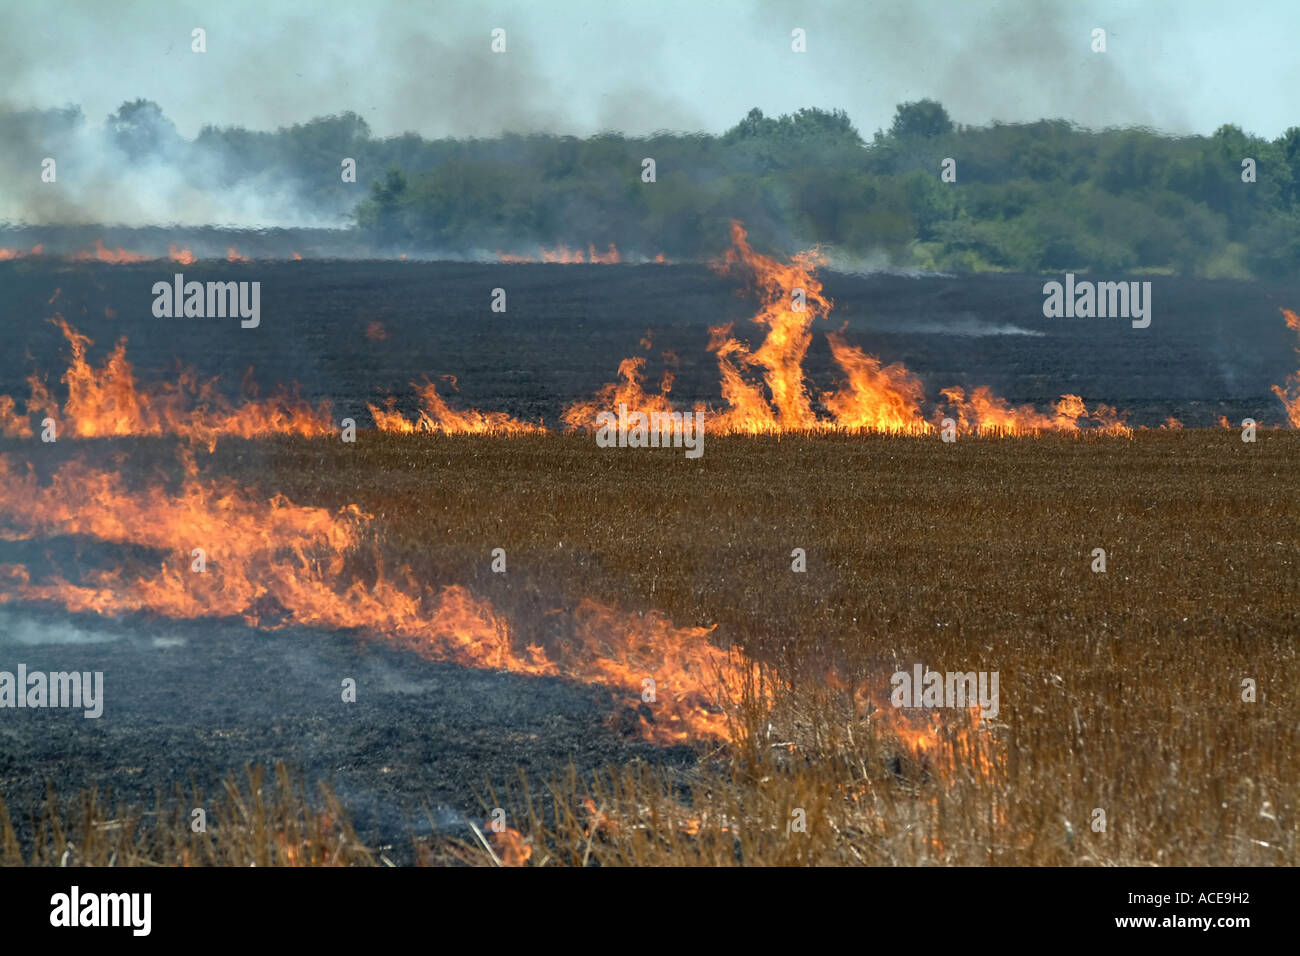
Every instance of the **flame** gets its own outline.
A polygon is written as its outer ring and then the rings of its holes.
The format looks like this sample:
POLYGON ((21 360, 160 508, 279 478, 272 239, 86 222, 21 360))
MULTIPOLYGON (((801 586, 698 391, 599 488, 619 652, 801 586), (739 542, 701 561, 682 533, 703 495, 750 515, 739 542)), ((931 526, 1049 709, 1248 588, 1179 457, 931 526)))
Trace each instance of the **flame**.
POLYGON ((574 403, 566 408, 561 417, 569 429, 581 429, 594 425, 596 415, 607 409, 616 409, 620 403, 626 404, 629 409, 649 413, 654 412, 671 413, 674 407, 668 397, 675 379, 670 369, 665 370, 660 382, 660 392, 656 394, 647 392, 644 387, 644 372, 645 358, 638 356, 623 360, 619 366, 618 373, 620 381, 603 386, 594 400, 574 403))
POLYGON ((113 249, 106 248, 102 240, 97 238, 94 242, 94 252, 82 251, 71 256, 74 261, 97 261, 116 264, 145 262, 151 260, 148 256, 129 252, 121 248, 113 249))
POLYGON ((113 616, 144 611, 174 618, 241 618, 251 626, 274 629, 295 625, 357 630, 371 639, 393 641, 428 658, 533 675, 557 676, 619 689, 637 707, 646 738, 659 743, 728 738, 728 701, 725 690, 757 677, 755 666, 737 649, 723 650, 711 643, 711 627, 676 627, 659 613, 629 614, 585 599, 571 615, 570 636, 549 652, 536 644, 517 650, 505 617, 461 586, 427 587, 404 568, 387 573, 372 518, 353 504, 336 510, 296 505, 280 494, 263 501, 228 480, 201 480, 192 457, 184 454, 185 476, 176 492, 157 486, 132 491, 118 472, 101 470, 77 459, 63 463, 43 486, 31 466, 0 454, 0 536, 12 541, 76 535, 107 543, 156 550, 156 562, 133 574, 125 561, 108 570, 88 570, 75 582, 57 576, 37 583, 23 565, 0 565, 0 601, 56 602, 71 611, 113 616), (199 574, 191 560, 195 547, 206 551, 206 569, 199 574), (657 687, 652 703, 644 703, 648 678, 657 687))
POLYGON ((893 740, 904 754, 919 761, 949 780, 960 765, 979 774, 990 775, 1005 766, 1005 754, 994 737, 981 731, 987 725, 982 719, 980 706, 973 705, 965 709, 922 709, 894 707, 888 699, 880 700, 876 693, 889 682, 883 675, 854 685, 844 680, 833 670, 826 674, 826 683, 837 691, 850 692, 858 718, 866 717, 879 727, 884 737, 893 740))
POLYGON ((226 258, 227 261, 232 263, 237 262, 249 262, 250 260, 240 254, 236 247, 232 246, 227 249, 226 258))
POLYGON ((6 395, 0 395, 0 432, 4 437, 15 438, 29 438, 33 435, 29 417, 17 414, 15 399, 6 395))
MULTIPOLYGON (((125 355, 126 339, 121 339, 99 369, 92 366, 86 356, 92 341, 58 317, 52 320, 60 328, 72 351, 70 364, 62 379, 69 393, 62 409, 36 373, 28 379, 31 394, 26 407, 26 417, 38 414, 54 418, 75 438, 174 435, 214 448, 219 437, 236 436, 248 438, 274 434, 321 435, 333 432, 328 402, 316 408, 284 389, 268 399, 249 397, 236 407, 216 390, 217 379, 200 381, 192 369, 179 370, 176 382, 143 389, 137 385, 133 369, 125 355)), ((30 421, 15 415, 13 398, 0 395, 0 425, 7 436, 29 437, 30 421)))
MULTIPOLYGON (((1272 385, 1271 389, 1281 401, 1286 411, 1289 424, 1294 428, 1300 428, 1300 370, 1288 377, 1284 386, 1272 385)), ((1281 309, 1288 328, 1300 334, 1300 315, 1290 309, 1281 309)), ((1300 354, 1300 346, 1295 350, 1300 354)))
POLYGON ((541 257, 542 262, 563 263, 567 264, 584 262, 583 252, 579 250, 570 250, 562 244, 554 249, 542 248, 541 257))
POLYGON ((1006 400, 992 393, 987 386, 979 386, 967 398, 962 388, 952 387, 940 391, 950 407, 950 413, 960 429, 983 435, 1022 436, 1044 431, 1079 432, 1079 422, 1092 419, 1099 433, 1120 436, 1130 436, 1132 429, 1124 423, 1125 415, 1104 404, 1098 403, 1090 413, 1080 395, 1064 394, 1054 407, 1055 415, 1040 413, 1031 404, 1012 408, 1006 400))
POLYGON ((882 368, 881 360, 846 343, 840 335, 831 332, 828 337, 833 357, 847 377, 847 384, 838 392, 824 397, 824 404, 834 417, 836 425, 843 428, 910 434, 924 434, 934 430, 923 418, 924 389, 922 383, 898 362, 882 368))
POLYGON ((9 260, 43 255, 43 244, 38 244, 28 250, 0 248, 0 261, 4 261, 9 260))
MULTIPOLYGON (((714 268, 722 274, 744 273, 759 298, 759 310, 751 320, 767 333, 755 351, 734 336, 732 323, 711 327, 708 348, 717 358, 724 408, 706 413, 710 432, 750 434, 847 430, 919 435, 931 434, 948 413, 962 429, 978 434, 1023 435, 1044 431, 1080 432, 1080 422, 1090 422, 1089 430, 1108 435, 1131 435, 1125 414, 1101 403, 1089 411, 1079 395, 1063 395, 1052 413, 1041 413, 1028 404, 1015 408, 984 385, 970 392, 954 387, 940 391, 951 411, 937 405, 928 420, 923 382, 900 363, 887 364, 847 342, 841 333, 827 333, 830 350, 843 382, 838 387, 819 396, 825 415, 815 409, 803 366, 812 339, 812 323, 829 315, 833 305, 814 272, 826 259, 817 249, 798 253, 786 264, 752 249, 742 223, 731 223, 731 246, 714 268)), ((561 416, 570 428, 595 429, 595 416, 623 402, 640 410, 672 410, 665 387, 658 396, 644 392, 640 359, 629 359, 619 365, 619 382, 604 385, 594 400, 575 402, 561 416)))
POLYGON ((530 841, 519 832, 510 827, 506 826, 501 830, 491 832, 491 840, 495 847, 496 854, 502 865, 509 867, 518 867, 526 865, 531 858, 533 849, 530 841))
MULTIPOLYGON (((502 412, 471 410, 459 411, 452 409, 438 393, 435 384, 427 383, 418 386, 413 383, 419 397, 421 408, 415 420, 408 420, 395 409, 395 399, 389 396, 383 410, 372 404, 366 405, 380 431, 410 434, 418 432, 453 434, 487 434, 516 436, 545 433, 543 425, 517 420, 502 412)), ((455 377, 449 377, 454 389, 455 377)))
POLYGON ((383 324, 378 321, 372 321, 368 323, 365 333, 365 338, 372 341, 381 341, 387 339, 387 333, 383 324))
POLYGON ((304 257, 294 250, 291 254, 291 260, 296 261, 302 261, 304 257))
POLYGON ((557 247, 550 249, 542 247, 537 258, 497 251, 498 261, 502 263, 513 264, 537 262, 571 264, 589 263, 594 264, 618 264, 623 261, 620 253, 613 243, 608 244, 606 252, 598 252, 594 244, 589 244, 586 254, 580 249, 571 249, 562 243, 557 247))

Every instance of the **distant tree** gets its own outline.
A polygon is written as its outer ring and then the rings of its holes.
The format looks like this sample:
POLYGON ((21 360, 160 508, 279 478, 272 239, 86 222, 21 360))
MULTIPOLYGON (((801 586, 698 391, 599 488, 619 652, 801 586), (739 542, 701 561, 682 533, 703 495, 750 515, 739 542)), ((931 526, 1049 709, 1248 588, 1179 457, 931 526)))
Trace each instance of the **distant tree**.
POLYGON ((183 142, 172 122, 166 118, 160 106, 151 100, 138 99, 134 101, 123 103, 116 112, 108 117, 107 130, 110 137, 129 157, 136 158, 166 152, 183 142))
POLYGON ((383 179, 372 182, 370 199, 358 206, 355 215, 358 226, 375 232, 381 241, 390 242, 405 238, 409 235, 401 221, 402 208, 408 198, 408 185, 406 175, 400 168, 393 166, 386 173, 383 179))
POLYGON ((953 131, 953 124, 947 112, 939 102, 931 99, 924 99, 919 101, 901 104, 897 106, 890 133, 895 139, 930 138, 947 134, 953 131))

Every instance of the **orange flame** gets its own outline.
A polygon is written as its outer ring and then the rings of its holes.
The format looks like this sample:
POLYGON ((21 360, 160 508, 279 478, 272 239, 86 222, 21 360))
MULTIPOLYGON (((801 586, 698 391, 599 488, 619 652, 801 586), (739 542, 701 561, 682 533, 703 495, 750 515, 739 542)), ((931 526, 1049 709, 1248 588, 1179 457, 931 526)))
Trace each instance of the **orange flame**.
POLYGON ((97 261, 116 264, 145 262, 151 260, 148 256, 129 252, 121 248, 109 249, 105 247, 102 240, 98 238, 94 240, 94 252, 78 252, 72 257, 74 261, 97 261))
POLYGON ((0 248, 0 261, 4 261, 9 260, 43 255, 43 244, 38 244, 28 250, 0 248))
MULTIPOLYGON (((1294 428, 1300 428, 1300 370, 1288 377, 1284 386, 1272 385, 1271 389, 1281 401, 1286 411, 1289 424, 1294 428)), ((1290 309, 1282 309, 1283 315, 1288 328, 1300 334, 1300 315, 1290 309)), ((1300 346, 1295 350, 1300 354, 1300 346)))
POLYGON ((530 841, 519 832, 507 826, 500 830, 491 832, 491 840, 495 847, 496 854, 502 865, 509 867, 518 867, 525 866, 531 858, 533 849, 530 841))
MULTIPOLYGON (((502 412, 470 410, 459 411, 452 409, 438 393, 435 384, 427 383, 419 386, 412 384, 419 396, 421 408, 415 420, 408 420, 395 409, 395 399, 389 396, 383 410, 372 404, 367 405, 379 431, 410 434, 421 432, 448 434, 488 434, 514 436, 545 433, 545 426, 515 419, 502 412)), ((455 379, 449 376, 454 389, 455 379)))
MULTIPOLYGON (((99 369, 92 367, 86 353, 93 342, 58 317, 51 321, 58 325, 72 348, 71 363, 62 378, 69 395, 61 410, 43 381, 35 373, 28 379, 31 394, 26 407, 27 417, 38 413, 60 420, 75 438, 175 435, 214 448, 219 437, 234 436, 249 438, 273 434, 323 435, 333 432, 328 402, 317 408, 283 389, 269 399, 248 398, 236 407, 215 389, 218 380, 200 381, 192 369, 181 369, 175 383, 143 389, 136 384, 133 368, 125 356, 126 338, 121 339, 99 369)), ((14 400, 0 395, 0 425, 7 436, 26 437, 30 434, 30 421, 14 416, 14 400)))
POLYGON ((566 408, 561 417, 569 429, 583 429, 594 423, 598 413, 607 409, 616 409, 621 402, 630 409, 647 413, 653 412, 670 413, 674 410, 668 397, 674 380, 673 372, 666 368, 661 379, 659 394, 648 393, 644 387, 644 371, 645 357, 630 357, 619 364, 618 373, 620 381, 603 386, 594 400, 574 403, 566 408))
MULTIPOLYGON (((815 410, 803 365, 812 339, 812 322, 828 316, 833 305, 813 273, 826 259, 817 249, 798 253, 787 264, 754 251, 740 222, 731 223, 732 244, 715 268, 724 275, 742 271, 750 279, 761 304, 752 321, 767 332, 761 345, 753 351, 734 336, 731 323, 711 328, 708 349, 717 356, 724 409, 708 411, 709 432, 754 434, 802 431, 854 430, 917 435, 931 434, 945 414, 939 407, 927 421, 922 381, 898 362, 890 365, 850 344, 839 333, 827 333, 831 354, 844 380, 838 388, 819 396, 827 416, 815 410)), ((1124 414, 1100 403, 1090 412, 1079 396, 1063 395, 1052 414, 1041 413, 1029 405, 1014 408, 983 385, 967 396, 962 388, 951 388, 941 391, 959 427, 978 434, 1021 435, 1046 430, 1075 432, 1086 419, 1101 434, 1130 435, 1124 414)), ((595 416, 621 402, 643 410, 670 410, 666 388, 658 396, 646 394, 641 384, 641 359, 632 359, 619 365, 620 382, 605 385, 594 400, 574 403, 562 415, 568 427, 595 429, 595 416)))
POLYGON ((881 704, 876 693, 889 682, 882 677, 855 685, 847 684, 833 669, 826 676, 828 686, 841 691, 851 691, 856 713, 859 718, 867 717, 881 728, 885 737, 896 742, 905 754, 921 761, 945 778, 950 778, 959 765, 988 776, 1005 763, 1005 753, 999 748, 997 740, 981 730, 987 728, 977 704, 964 709, 918 709, 894 707, 887 699, 881 704))
POLYGON ((536 262, 571 264, 589 263, 594 264, 617 264, 622 262, 622 256, 613 243, 608 244, 607 251, 602 253, 597 251, 594 244, 589 244, 586 254, 580 249, 570 249, 563 243, 552 249, 541 247, 538 258, 497 251, 498 260, 502 263, 514 264, 536 262))
POLYGON ((727 737, 726 687, 738 687, 755 669, 738 650, 724 651, 710 643, 711 628, 678 628, 657 612, 632 616, 586 599, 571 616, 571 636, 550 653, 536 644, 517 650, 507 622, 487 603, 456 584, 434 589, 421 585, 406 568, 387 575, 370 517, 351 505, 337 511, 296 505, 280 495, 262 501, 228 481, 200 481, 192 458, 185 457, 186 475, 178 491, 170 494, 160 487, 129 490, 120 474, 75 460, 64 463, 43 486, 31 468, 0 454, 0 534, 11 540, 77 535, 113 544, 145 547, 159 552, 157 569, 131 576, 121 567, 84 573, 83 579, 34 582, 24 565, 0 565, 0 601, 56 602, 72 611, 114 616, 143 610, 175 618, 241 618, 252 626, 273 629, 296 625, 358 630, 369 637, 399 643, 428 658, 533 675, 551 675, 617 688, 637 704, 646 738, 663 743, 727 737), (194 547, 206 550, 206 572, 197 574, 190 559, 194 547), (657 688, 651 703, 644 703, 648 678, 657 688))
POLYGON ((169 260, 185 265, 193 264, 197 258, 189 248, 179 248, 173 244, 169 244, 168 249, 168 256, 169 260))

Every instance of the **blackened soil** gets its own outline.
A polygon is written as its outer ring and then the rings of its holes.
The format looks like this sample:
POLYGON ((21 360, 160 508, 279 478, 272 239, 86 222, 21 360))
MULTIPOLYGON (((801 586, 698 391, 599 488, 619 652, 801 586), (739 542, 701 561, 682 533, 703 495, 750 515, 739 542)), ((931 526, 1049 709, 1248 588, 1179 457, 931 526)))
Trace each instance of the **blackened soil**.
MULTIPOLYGON (((736 335, 756 346, 763 332, 749 320, 756 308, 740 277, 721 277, 703 266, 497 265, 467 263, 330 261, 116 265, 72 264, 46 257, 0 263, 0 393, 26 397, 26 376, 38 370, 56 387, 69 351, 58 329, 43 320, 57 311, 96 342, 90 357, 96 362, 124 335, 141 383, 173 381, 178 362, 214 376, 235 396, 245 375, 264 391, 278 384, 300 383, 305 397, 330 400, 338 415, 369 424, 365 403, 393 394, 405 411, 415 408, 411 383, 456 376, 460 394, 441 386, 451 401, 556 424, 562 407, 614 379, 620 360, 646 354, 652 381, 663 371, 663 350, 674 352, 680 365, 673 395, 686 402, 720 400, 716 359, 707 350, 709 326, 734 321, 736 335), (261 325, 243 330, 235 319, 158 319, 152 313, 154 282, 170 281, 177 271, 188 280, 261 281, 261 325), (505 290, 507 312, 490 311, 495 288, 505 290), (649 332, 650 350, 638 343, 649 332)), ((814 396, 835 386, 838 377, 822 332, 845 327, 848 341, 920 375, 932 401, 944 387, 988 385, 1010 401, 1046 407, 1068 392, 1130 411, 1133 424, 1160 425, 1171 413, 1191 425, 1212 426, 1220 415, 1279 421, 1283 410, 1270 389, 1296 370, 1295 337, 1284 325, 1279 308, 1300 308, 1300 281, 1270 283, 1106 275, 1090 279, 1151 281, 1151 327, 1135 330, 1127 319, 1050 319, 1042 316, 1044 277, 994 276, 967 278, 827 275, 824 286, 836 305, 828 321, 819 319, 806 365, 814 396)))
POLYGON ((38 810, 50 781, 61 800, 70 801, 82 787, 111 788, 114 799, 151 807, 159 791, 170 797, 178 783, 191 793, 191 781, 211 796, 228 770, 242 774, 243 765, 284 761, 301 770, 307 784, 328 780, 353 814, 359 835, 400 865, 413 859, 411 836, 434 828, 466 837, 465 817, 482 824, 487 787, 515 783, 518 769, 543 782, 573 763, 580 773, 642 757, 661 763, 690 763, 691 750, 657 748, 641 742, 633 715, 618 713, 611 696, 598 688, 432 662, 346 633, 293 629, 266 633, 232 622, 133 619, 115 621, 36 610, 0 610, 0 670, 103 671, 104 705, 99 719, 61 708, 0 710, 0 787, 17 828, 38 810), (356 680, 356 702, 343 702, 343 679, 356 680))

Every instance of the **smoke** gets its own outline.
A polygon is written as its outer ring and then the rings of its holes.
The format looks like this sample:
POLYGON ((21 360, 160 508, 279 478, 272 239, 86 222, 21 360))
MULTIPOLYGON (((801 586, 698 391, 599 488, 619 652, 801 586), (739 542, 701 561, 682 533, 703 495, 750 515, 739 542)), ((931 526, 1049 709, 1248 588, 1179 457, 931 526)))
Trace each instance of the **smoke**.
POLYGON ((754 13, 755 26, 776 21, 804 27, 826 91, 834 91, 866 135, 873 126, 887 128, 893 103, 928 98, 939 100, 959 124, 980 125, 994 121, 1025 122, 1045 118, 1065 118, 1086 127, 1147 126, 1173 132, 1188 132, 1195 125, 1187 110, 1186 78, 1167 74, 1159 65, 1174 62, 1179 22, 1193 24, 1197 14, 1184 6, 1144 5, 1145 14, 1102 2, 1083 7, 1063 0, 976 0, 903 0, 899 2, 810 5, 789 0, 761 0, 754 13), (1106 30, 1106 53, 1092 52, 1092 30, 1106 30), (872 102, 875 110, 863 109, 864 101, 872 102), (853 94, 864 86, 871 92, 853 94))
POLYGON ((309 186, 282 164, 258 170, 231 182, 232 161, 223 141, 189 141, 180 136, 171 122, 151 104, 127 106, 101 125, 88 122, 78 107, 0 114, 0 178, 10 185, 0 192, 0 221, 48 224, 106 223, 126 226, 228 224, 246 228, 343 226, 347 208, 308 201, 309 186), (42 179, 45 159, 53 160, 53 183, 42 179))

